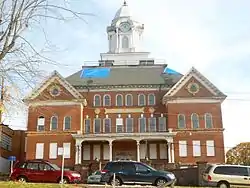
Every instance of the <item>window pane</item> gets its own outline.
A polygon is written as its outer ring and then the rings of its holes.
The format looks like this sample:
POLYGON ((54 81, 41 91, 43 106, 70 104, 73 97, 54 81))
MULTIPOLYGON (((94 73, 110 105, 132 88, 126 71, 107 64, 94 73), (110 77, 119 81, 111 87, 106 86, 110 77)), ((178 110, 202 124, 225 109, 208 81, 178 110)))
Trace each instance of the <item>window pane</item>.
POLYGON ((66 130, 70 130, 71 126, 71 117, 67 116, 66 118, 65 116, 64 125, 64 129, 66 130))
POLYGON ((95 119, 94 121, 95 127, 95 133, 101 133, 101 119, 97 118, 99 119, 95 119))
POLYGON ((94 106, 101 106, 101 97, 99 95, 95 95, 94 98, 94 106))
POLYGON ((193 128, 199 128, 199 116, 197 114, 193 114, 191 115, 192 123, 193 128))
POLYGON ((139 99, 138 103, 140 103, 137 105, 141 106, 145 106, 145 95, 141 94, 140 94, 138 98, 139 99))
POLYGON ((154 94, 150 94, 148 97, 148 105, 155 105, 155 95, 154 94))
POLYGON ((133 99, 132 95, 128 94, 130 95, 126 95, 126 105, 128 106, 132 106, 133 104, 133 99))
POLYGON ((156 132, 156 118, 155 117, 151 117, 150 119, 149 117, 149 131, 152 132, 156 132))
POLYGON ((109 95, 105 95, 104 98, 104 106, 110 106, 111 104, 111 99, 109 95))
POLYGON ((139 118, 139 124, 140 132, 146 132, 146 118, 139 118))
POLYGON ((212 128, 213 127, 212 124, 212 115, 207 113, 206 115, 205 113, 205 122, 206 128, 212 128))
POLYGON ((179 114, 178 117, 178 128, 185 128, 185 123, 186 125, 185 120, 185 115, 181 114, 179 114))
POLYGON ((163 132, 166 131, 166 118, 164 117, 159 117, 159 131, 163 132))
POLYGON ((131 133, 133 132, 133 118, 126 118, 126 132, 131 133))
POLYGON ((123 102, 122 95, 117 95, 116 98, 116 105, 119 106, 123 106, 123 102))
POLYGON ((57 116, 56 118, 55 116, 51 118, 51 130, 56 130, 57 128, 58 121, 57 120, 57 116))
POLYGON ((105 120, 104 118, 104 123, 105 133, 110 133, 111 131, 111 119, 110 118, 106 118, 105 120))
POLYGON ((45 129, 45 118, 42 116, 40 116, 37 120, 37 131, 44 131, 45 129))
POLYGON ((123 119, 121 118, 116 118, 116 132, 120 133, 123 132, 123 119))
POLYGON ((90 123, 91 125, 91 120, 89 119, 85 119, 85 133, 90 133, 90 125, 91 127, 90 123))

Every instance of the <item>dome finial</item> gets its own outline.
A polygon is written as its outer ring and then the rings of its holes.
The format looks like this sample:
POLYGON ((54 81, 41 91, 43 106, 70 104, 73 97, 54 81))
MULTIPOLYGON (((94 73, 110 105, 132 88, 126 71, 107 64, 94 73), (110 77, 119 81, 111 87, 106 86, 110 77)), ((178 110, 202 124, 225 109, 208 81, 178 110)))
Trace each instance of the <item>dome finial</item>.
POLYGON ((124 6, 128 5, 127 4, 126 0, 124 0, 124 6))

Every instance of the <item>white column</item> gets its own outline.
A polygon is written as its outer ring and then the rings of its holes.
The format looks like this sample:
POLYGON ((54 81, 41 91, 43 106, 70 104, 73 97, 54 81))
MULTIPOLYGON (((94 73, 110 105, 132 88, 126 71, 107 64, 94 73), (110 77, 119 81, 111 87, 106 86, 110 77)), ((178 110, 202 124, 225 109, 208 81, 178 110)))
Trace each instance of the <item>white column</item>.
POLYGON ((172 158, 172 163, 175 163, 175 159, 174 150, 174 143, 171 143, 171 158, 172 156, 171 160, 172 158))
POLYGON ((82 146, 81 142, 76 142, 75 147, 75 164, 81 164, 81 158, 82 150, 82 146))
POLYGON ((137 161, 140 162, 140 142, 141 141, 137 140, 137 161))
POLYGON ((114 141, 110 140, 109 143, 109 155, 110 159, 109 159, 111 162, 113 157, 112 156, 112 142, 114 141))
POLYGON ((171 158, 171 143, 168 141, 167 145, 168 143, 168 163, 172 163, 171 158))

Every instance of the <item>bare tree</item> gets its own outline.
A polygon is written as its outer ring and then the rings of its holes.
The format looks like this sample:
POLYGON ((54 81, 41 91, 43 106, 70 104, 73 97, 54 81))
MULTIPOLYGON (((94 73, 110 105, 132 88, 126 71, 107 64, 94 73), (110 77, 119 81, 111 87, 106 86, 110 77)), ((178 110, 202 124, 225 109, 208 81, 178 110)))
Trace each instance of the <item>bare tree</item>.
MULTIPOLYGON (((69 19, 75 18, 83 20, 86 15, 93 15, 91 14, 78 12, 66 7, 65 0, 0 0, 0 76, 4 78, 7 83, 16 91, 21 92, 22 89, 33 88, 44 73, 43 73, 39 67, 43 64, 56 64, 58 63, 42 54, 40 50, 39 52, 36 48, 25 36, 26 31, 30 30, 34 25, 38 25, 49 19, 54 19, 60 21, 65 21, 69 19)), ((10 100, 15 100, 17 96, 9 96, 10 100)), ((47 32, 44 28, 42 28, 43 32, 47 32)))

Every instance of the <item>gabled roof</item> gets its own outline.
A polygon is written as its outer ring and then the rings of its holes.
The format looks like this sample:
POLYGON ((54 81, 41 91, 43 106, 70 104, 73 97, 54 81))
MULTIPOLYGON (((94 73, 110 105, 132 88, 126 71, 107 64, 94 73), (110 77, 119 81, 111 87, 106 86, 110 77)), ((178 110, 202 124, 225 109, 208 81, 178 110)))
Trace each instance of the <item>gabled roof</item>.
POLYGON ((31 94, 26 97, 25 97, 24 101, 27 101, 35 99, 41 93, 52 83, 56 80, 70 92, 76 99, 80 99, 84 97, 63 77, 55 70, 56 71, 53 71, 49 77, 36 88, 32 90, 31 94))
POLYGON ((191 78, 193 77, 198 81, 209 91, 216 97, 222 98, 226 98, 226 95, 222 93, 219 89, 206 78, 196 69, 193 66, 175 85, 164 95, 163 99, 165 99, 167 97, 171 97, 175 95, 190 79, 191 78))

